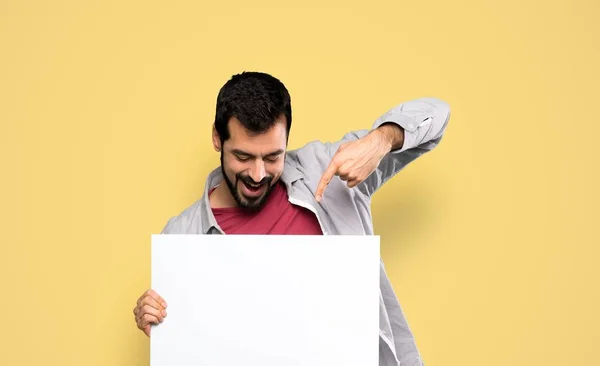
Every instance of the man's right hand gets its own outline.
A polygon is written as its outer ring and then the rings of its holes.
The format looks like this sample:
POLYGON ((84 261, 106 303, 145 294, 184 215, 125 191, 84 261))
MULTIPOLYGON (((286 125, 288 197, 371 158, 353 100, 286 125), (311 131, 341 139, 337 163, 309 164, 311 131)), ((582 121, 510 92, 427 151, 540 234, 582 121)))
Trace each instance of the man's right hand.
POLYGON ((166 309, 167 304, 154 290, 150 289, 143 294, 138 300, 133 312, 135 316, 137 327, 145 333, 149 338, 150 336, 151 324, 157 324, 162 323, 167 314, 166 309))

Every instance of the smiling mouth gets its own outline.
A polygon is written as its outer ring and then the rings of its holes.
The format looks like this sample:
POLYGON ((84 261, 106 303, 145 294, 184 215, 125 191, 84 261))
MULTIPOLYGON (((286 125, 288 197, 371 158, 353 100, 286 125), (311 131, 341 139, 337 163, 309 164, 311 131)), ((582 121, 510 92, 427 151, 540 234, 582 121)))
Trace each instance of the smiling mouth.
POLYGON ((261 190, 264 187, 265 183, 256 185, 245 183, 247 182, 242 181, 242 182, 247 189, 252 192, 257 192, 261 190))

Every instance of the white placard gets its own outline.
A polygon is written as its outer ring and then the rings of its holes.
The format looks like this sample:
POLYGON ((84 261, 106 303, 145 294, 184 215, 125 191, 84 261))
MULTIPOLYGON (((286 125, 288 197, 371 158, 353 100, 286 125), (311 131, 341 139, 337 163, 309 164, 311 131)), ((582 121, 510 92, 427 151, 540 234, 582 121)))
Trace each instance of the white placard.
POLYGON ((378 236, 179 235, 152 235, 152 286, 168 303, 168 314, 163 323, 151 329, 151 366, 374 366, 378 365, 380 244, 378 236))

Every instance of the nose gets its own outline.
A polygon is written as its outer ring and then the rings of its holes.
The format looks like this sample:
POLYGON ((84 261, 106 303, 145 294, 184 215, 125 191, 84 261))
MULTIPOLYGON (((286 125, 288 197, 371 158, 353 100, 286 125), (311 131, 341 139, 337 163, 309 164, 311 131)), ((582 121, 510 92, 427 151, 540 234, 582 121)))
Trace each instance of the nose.
POLYGON ((266 175, 266 173, 264 163, 261 159, 256 159, 255 163, 251 169, 249 175, 255 183, 259 183, 266 175))

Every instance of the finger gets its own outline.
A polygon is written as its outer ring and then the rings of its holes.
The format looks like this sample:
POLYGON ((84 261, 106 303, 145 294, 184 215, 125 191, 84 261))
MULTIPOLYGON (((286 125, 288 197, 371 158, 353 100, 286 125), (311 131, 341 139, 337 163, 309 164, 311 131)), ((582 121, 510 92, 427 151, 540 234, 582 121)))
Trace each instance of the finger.
POLYGON ((334 157, 325 171, 319 182, 315 195, 317 202, 320 202, 326 187, 330 182, 333 177, 336 173, 338 169, 338 164, 334 157))
POLYGON ((151 289, 147 291, 147 294, 151 297, 158 303, 163 307, 166 308, 167 306, 167 304, 165 300, 155 291, 151 289))
POLYGON ((145 314, 141 319, 139 323, 140 330, 141 329, 152 324, 158 324, 160 323, 158 319, 154 316, 149 314, 145 314))
POLYGON ((341 177, 350 175, 353 170, 354 163, 354 159, 349 159, 339 166, 338 171, 338 175, 341 177))
POLYGON ((353 172, 349 172, 345 174, 338 174, 341 180, 342 180, 348 183, 348 182, 352 181, 357 180, 356 174, 352 173, 353 172))
POLYGON ((143 332, 147 335, 146 336, 150 337, 151 331, 151 326, 149 325, 146 326, 142 328, 143 332))
POLYGON ((166 310, 163 310, 155 309, 146 305, 138 311, 138 313, 135 318, 136 318, 136 323, 139 323, 143 325, 143 319, 148 315, 154 317, 152 318, 156 318, 158 323, 162 323, 167 315, 167 314, 166 310))
POLYGON ((165 309, 165 307, 160 305, 155 299, 149 296, 146 296, 141 302, 139 306, 139 307, 143 307, 145 305, 149 305, 156 309, 161 310, 165 309))
POLYGON ((140 312, 139 317, 142 318, 147 314, 148 314, 152 315, 157 318, 159 322, 162 322, 167 313, 166 314, 166 310, 158 309, 154 308, 149 305, 145 305, 141 308, 140 312))
POLYGON ((351 179, 347 181, 347 184, 348 188, 352 188, 359 184, 359 180, 357 179, 351 179))

